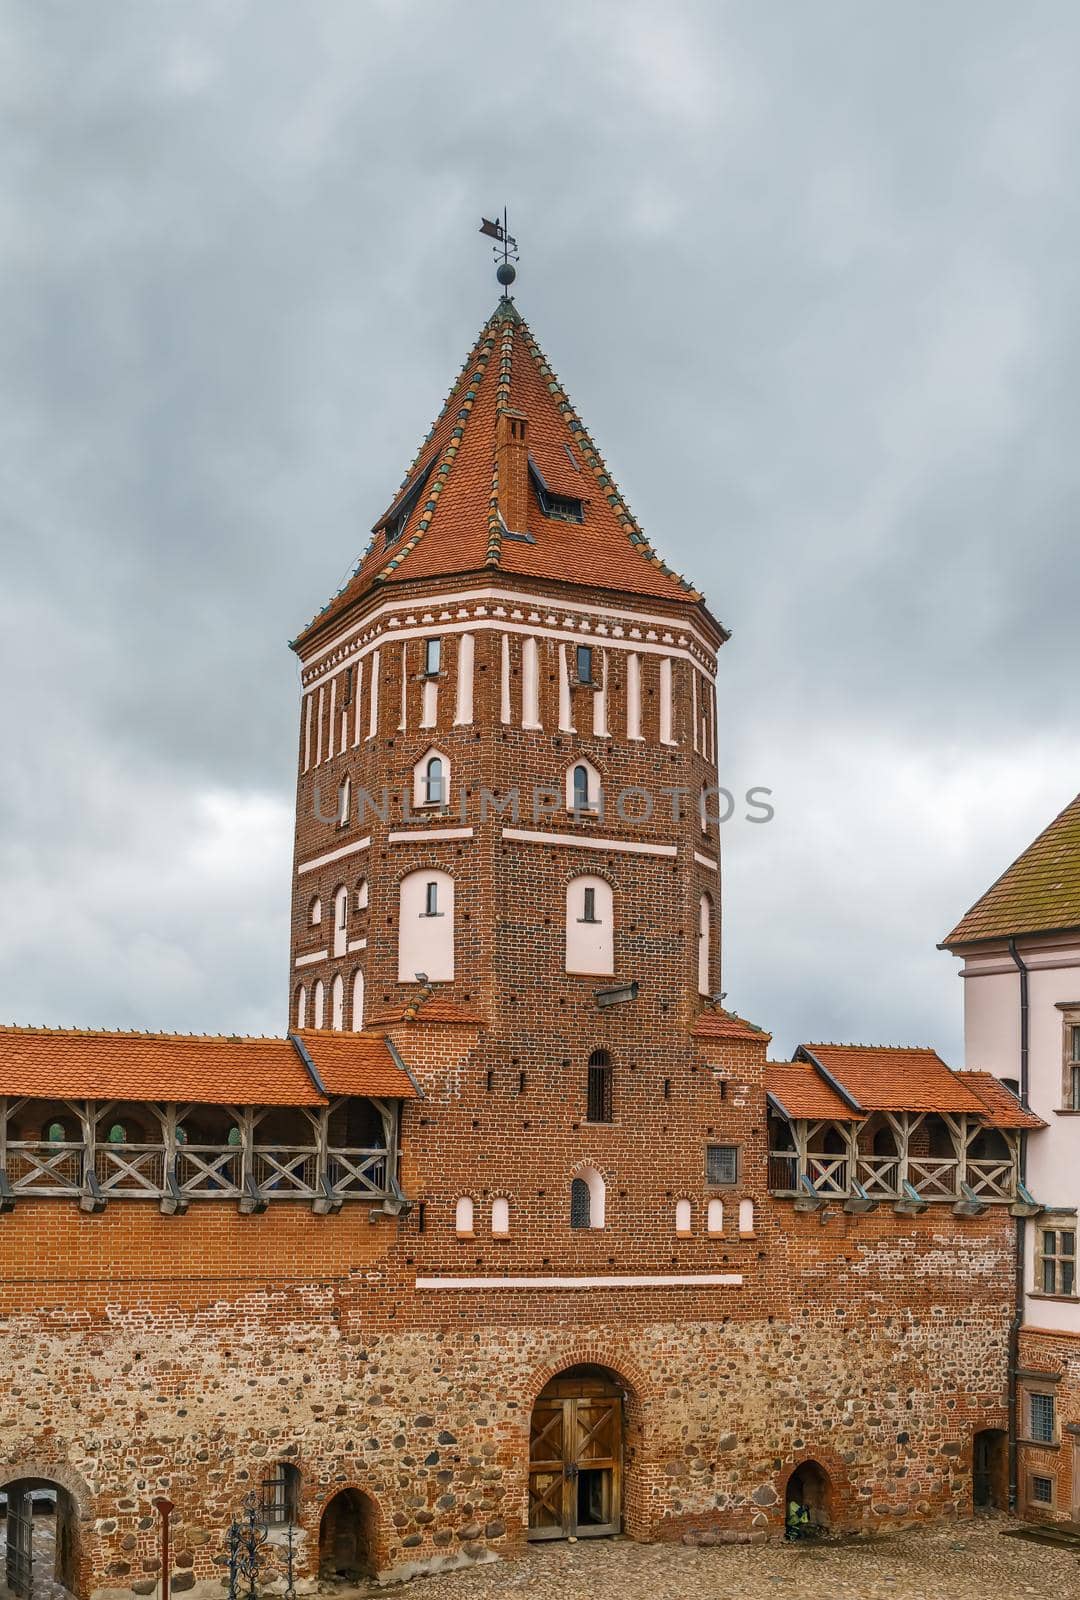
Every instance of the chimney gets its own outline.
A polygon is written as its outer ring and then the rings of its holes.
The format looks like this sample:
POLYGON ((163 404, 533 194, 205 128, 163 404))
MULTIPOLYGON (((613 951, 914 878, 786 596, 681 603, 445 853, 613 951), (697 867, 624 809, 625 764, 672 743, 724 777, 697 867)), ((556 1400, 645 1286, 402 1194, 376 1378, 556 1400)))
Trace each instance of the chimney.
POLYGON ((527 422, 523 413, 503 409, 497 417, 496 446, 496 462, 498 477, 498 497, 499 509, 507 529, 512 532, 522 533, 526 532, 528 500, 528 465, 527 422))

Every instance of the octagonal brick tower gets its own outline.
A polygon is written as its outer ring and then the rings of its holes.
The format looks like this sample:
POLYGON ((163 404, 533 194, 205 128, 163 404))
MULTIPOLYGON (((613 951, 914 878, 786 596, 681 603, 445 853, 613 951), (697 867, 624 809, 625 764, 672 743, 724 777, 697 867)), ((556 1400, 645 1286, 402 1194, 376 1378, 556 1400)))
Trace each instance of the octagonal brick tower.
POLYGON ((350 580, 294 641, 302 672, 290 979, 290 1026, 360 1029, 406 1012, 479 1021, 494 1071, 557 1073, 601 1049, 616 1063, 687 1047, 689 1030, 719 986, 720 875, 718 825, 701 819, 700 794, 716 783, 715 654, 727 636, 693 587, 663 562, 637 524, 577 413, 512 300, 504 297, 493 312, 350 580))

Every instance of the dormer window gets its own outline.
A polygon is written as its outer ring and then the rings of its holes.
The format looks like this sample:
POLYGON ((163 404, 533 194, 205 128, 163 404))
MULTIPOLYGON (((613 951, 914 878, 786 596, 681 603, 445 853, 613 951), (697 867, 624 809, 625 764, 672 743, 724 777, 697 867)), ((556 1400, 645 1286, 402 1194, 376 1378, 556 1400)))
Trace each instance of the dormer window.
POLYGON ((381 529, 384 534, 384 545, 388 548, 399 539, 405 528, 431 472, 434 462, 434 457, 413 478, 381 524, 376 525, 376 533, 381 529))
POLYGON ((424 645, 424 676, 433 677, 437 676, 440 670, 441 648, 441 639, 436 637, 425 640, 424 645))
POLYGON ((550 519, 580 523, 584 522, 583 501, 580 497, 570 496, 551 491, 531 456, 528 463, 530 478, 534 487, 542 514, 550 519))
POLYGON ((591 685, 593 681, 593 651, 590 645, 577 645, 576 650, 576 670, 579 683, 583 685, 591 685))

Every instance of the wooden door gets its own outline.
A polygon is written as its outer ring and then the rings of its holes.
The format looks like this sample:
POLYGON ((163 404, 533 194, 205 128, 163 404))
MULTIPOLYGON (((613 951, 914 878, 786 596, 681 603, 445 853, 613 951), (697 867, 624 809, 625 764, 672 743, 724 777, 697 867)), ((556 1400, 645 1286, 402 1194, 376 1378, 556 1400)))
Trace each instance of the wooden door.
POLYGON ((620 1532, 621 1526, 622 1407, 621 1396, 603 1395, 541 1397, 533 1411, 530 1441, 529 1488, 529 1539, 606 1536, 620 1532))
POLYGON ((31 1596, 33 1583, 33 1535, 32 1502, 30 1492, 11 1486, 7 1491, 5 1574, 6 1585, 14 1595, 26 1597, 31 1596))

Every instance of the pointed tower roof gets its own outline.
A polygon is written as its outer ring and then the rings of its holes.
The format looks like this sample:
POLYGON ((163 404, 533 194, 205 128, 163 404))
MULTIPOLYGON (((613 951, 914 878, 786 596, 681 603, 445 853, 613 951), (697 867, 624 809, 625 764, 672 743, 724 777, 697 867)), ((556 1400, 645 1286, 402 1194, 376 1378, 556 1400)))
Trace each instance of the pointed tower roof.
POLYGON ((974 941, 1002 938, 1024 933, 1055 932, 1080 927, 1080 795, 1076 796, 970 909, 938 947, 943 949, 974 941))
POLYGON ((504 296, 482 329, 447 399, 348 581, 293 642, 295 649, 366 593, 401 582, 488 571, 602 587, 650 598, 694 604, 704 597, 661 559, 636 521, 573 405, 512 300, 504 296), (511 419, 523 419, 519 483, 511 487, 512 459, 499 447, 511 419))

